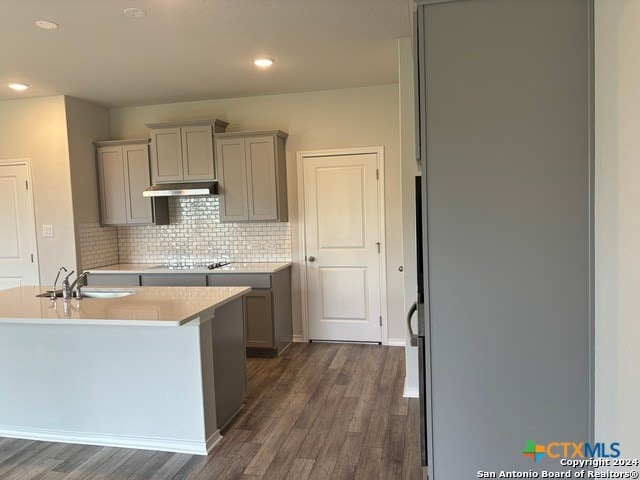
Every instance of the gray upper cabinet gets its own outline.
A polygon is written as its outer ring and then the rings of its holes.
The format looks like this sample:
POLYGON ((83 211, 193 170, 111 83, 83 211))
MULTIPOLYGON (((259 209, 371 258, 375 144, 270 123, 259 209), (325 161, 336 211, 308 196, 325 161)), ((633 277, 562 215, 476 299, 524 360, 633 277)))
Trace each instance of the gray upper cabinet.
POLYGON ((165 128, 151 129, 150 133, 151 139, 151 175, 153 183, 179 181, 184 179, 183 169, 182 148, 180 127, 174 127, 172 128, 165 128))
POLYGON ((213 143, 213 134, 225 132, 228 123, 220 120, 203 120, 198 121, 175 123, 149 124, 151 140, 151 176, 153 183, 161 183, 185 181, 203 181, 215 179, 213 143))
POLYGON ((116 141, 96 142, 101 214, 101 224, 106 225, 151 224, 168 224, 168 211, 166 198, 154 200, 143 197, 142 193, 150 184, 148 140, 134 140, 132 141, 116 141))
POLYGON ((245 142, 243 137, 236 137, 227 138, 215 137, 217 170, 220 198, 220 220, 230 222, 248 220, 247 180, 246 173, 245 142))
POLYGON ((220 197, 220 222, 253 221, 284 221, 288 220, 287 201, 285 145, 287 134, 280 131, 264 131, 260 132, 238 132, 215 135, 216 158, 220 197))

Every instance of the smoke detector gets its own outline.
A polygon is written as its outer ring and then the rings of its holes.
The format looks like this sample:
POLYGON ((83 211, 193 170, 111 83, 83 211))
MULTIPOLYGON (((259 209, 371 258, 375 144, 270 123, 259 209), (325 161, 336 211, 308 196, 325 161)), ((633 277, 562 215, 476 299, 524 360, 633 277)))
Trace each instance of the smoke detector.
POLYGON ((58 24, 54 22, 46 20, 39 20, 34 23, 40 28, 49 30, 53 30, 58 28, 58 24))
POLYGON ((123 10, 123 14, 130 17, 136 18, 140 18, 146 16, 146 12, 143 10, 136 8, 127 8, 123 10))

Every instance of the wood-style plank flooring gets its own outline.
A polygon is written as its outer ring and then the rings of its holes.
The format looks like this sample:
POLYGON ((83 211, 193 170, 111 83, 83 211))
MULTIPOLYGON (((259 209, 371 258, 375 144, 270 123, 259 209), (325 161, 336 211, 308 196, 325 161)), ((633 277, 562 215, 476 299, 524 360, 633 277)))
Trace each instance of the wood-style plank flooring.
POLYGON ((404 399, 402 395, 405 373, 403 348, 372 345, 315 343, 311 344, 295 344, 278 359, 248 359, 248 388, 245 408, 223 433, 224 437, 209 457, 160 452, 8 439, 0 438, 0 480, 145 479, 331 480, 353 479, 358 480, 421 480, 418 435, 418 404, 416 399, 404 399))

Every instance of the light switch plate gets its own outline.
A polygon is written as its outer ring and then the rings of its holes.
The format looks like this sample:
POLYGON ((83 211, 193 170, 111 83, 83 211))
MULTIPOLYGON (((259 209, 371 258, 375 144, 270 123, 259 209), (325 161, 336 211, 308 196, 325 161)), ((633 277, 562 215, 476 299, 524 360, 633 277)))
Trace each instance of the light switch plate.
POLYGON ((42 225, 42 233, 43 237, 53 237, 54 235, 53 225, 42 225))

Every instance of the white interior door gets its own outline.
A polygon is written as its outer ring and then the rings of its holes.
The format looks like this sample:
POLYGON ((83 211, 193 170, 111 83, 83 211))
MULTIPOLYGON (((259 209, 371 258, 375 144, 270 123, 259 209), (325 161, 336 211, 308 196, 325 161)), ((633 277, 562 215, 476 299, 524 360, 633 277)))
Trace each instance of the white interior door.
POLYGON ((37 266, 35 262, 36 244, 32 198, 29 189, 29 167, 25 164, 0 165, 0 290, 25 285, 39 285, 37 266))
POLYGON ((360 154, 303 158, 303 171, 307 301, 309 336, 311 340, 382 342, 382 319, 380 233, 380 214, 378 176, 378 154, 360 154))

